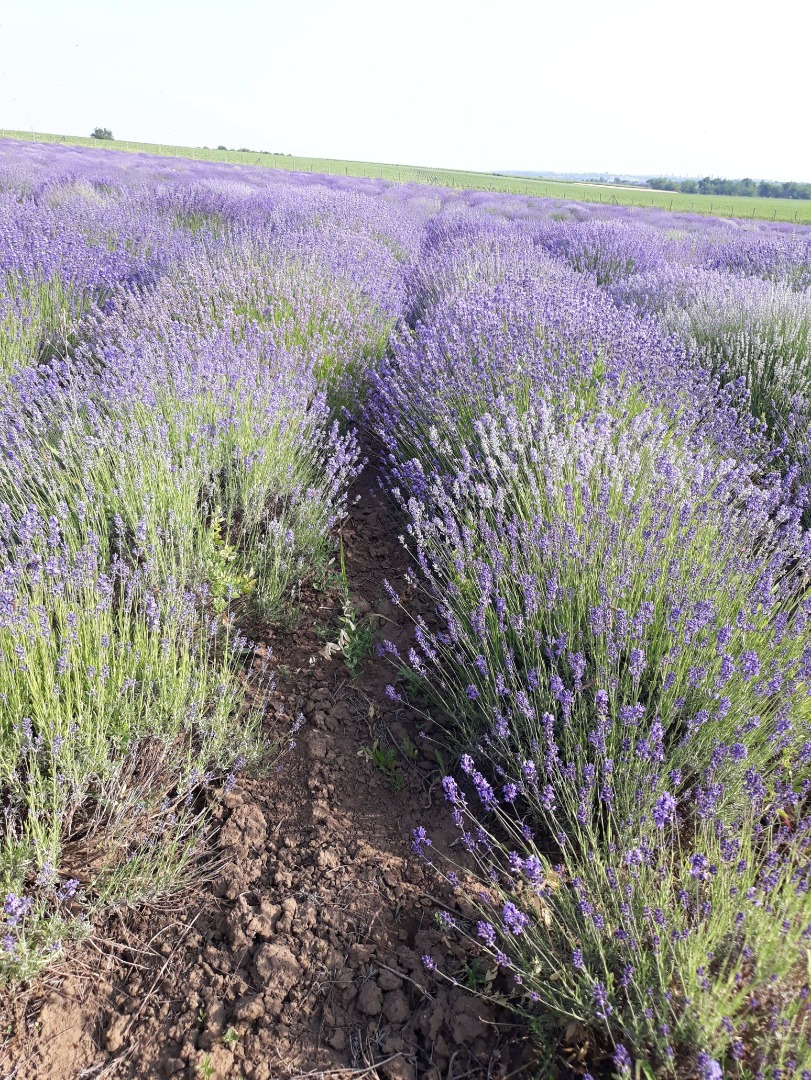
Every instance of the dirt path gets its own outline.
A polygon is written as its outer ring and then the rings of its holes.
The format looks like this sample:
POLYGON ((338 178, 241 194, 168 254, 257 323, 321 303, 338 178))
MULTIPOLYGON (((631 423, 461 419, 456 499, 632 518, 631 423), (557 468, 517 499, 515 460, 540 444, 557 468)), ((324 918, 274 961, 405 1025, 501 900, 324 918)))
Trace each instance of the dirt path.
MULTIPOLYGON (((74 963, 39 986, 38 992, 0 1007, 6 1040, 0 1051, 0 1076, 17 1080, 60 1080, 71 1077, 243 1077, 254 1080, 310 1074, 328 1077, 364 1075, 395 1080, 495 1077, 520 1074, 511 1024, 469 992, 430 981, 420 959, 425 954, 466 960, 460 946, 441 935, 434 916, 446 900, 410 850, 410 830, 420 823, 440 833, 446 824, 434 754, 420 739, 416 720, 384 696, 393 672, 386 661, 370 655, 352 680, 340 654, 327 658, 318 626, 337 626, 340 603, 313 593, 295 631, 266 635, 279 676, 273 706, 283 726, 304 714, 297 745, 274 775, 245 783, 217 797, 222 864, 209 885, 167 907, 114 916, 109 942, 83 947, 74 963), (366 760, 377 742, 378 749, 394 749, 397 763, 384 770, 366 760)), ((344 539, 348 585, 357 610, 382 616, 383 636, 405 643, 411 634, 380 588, 384 576, 399 588, 408 562, 397 540, 395 522, 369 491, 370 477, 364 476, 344 539)))

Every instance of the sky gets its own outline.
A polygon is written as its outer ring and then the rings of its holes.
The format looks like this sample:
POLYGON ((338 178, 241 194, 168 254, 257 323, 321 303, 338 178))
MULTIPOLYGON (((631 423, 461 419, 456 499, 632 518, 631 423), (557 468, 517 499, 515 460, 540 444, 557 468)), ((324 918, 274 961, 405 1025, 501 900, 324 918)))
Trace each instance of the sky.
POLYGON ((465 169, 727 176, 811 181, 811 140, 808 129, 811 11, 808 0, 751 6, 737 0, 417 0, 93 0, 0 0, 0 127, 85 136, 96 126, 110 127, 117 139, 184 145, 243 147, 302 155, 465 169))

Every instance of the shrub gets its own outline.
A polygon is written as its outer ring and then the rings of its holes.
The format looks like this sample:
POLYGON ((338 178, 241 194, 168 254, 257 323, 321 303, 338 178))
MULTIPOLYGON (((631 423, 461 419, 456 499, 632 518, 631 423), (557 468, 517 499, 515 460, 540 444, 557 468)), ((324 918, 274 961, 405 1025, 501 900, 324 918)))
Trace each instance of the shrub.
MULTIPOLYGON (((731 1070, 740 1057, 750 1069, 810 1061, 804 967, 811 910, 807 898, 809 825, 803 810, 811 775, 811 734, 806 703, 810 666, 803 570, 809 544, 777 478, 770 481, 745 457, 746 421, 738 459, 720 457, 716 424, 681 403, 696 392, 653 352, 633 352, 589 321, 587 293, 570 325, 565 304, 532 304, 536 346, 521 325, 520 287, 505 285, 492 308, 508 320, 490 325, 487 290, 473 302, 438 304, 375 380, 369 416, 386 444, 393 487, 404 511, 417 568, 413 579, 427 592, 437 621, 418 622, 413 648, 398 662, 427 698, 461 758, 461 776, 444 782, 468 859, 456 867, 434 860, 460 892, 465 932, 480 942, 526 993, 525 1008, 579 1022, 607 1048, 623 1046, 664 1076, 697 1067, 697 1049, 731 1070)), ((421 829, 415 844, 430 859, 434 851, 421 829)))

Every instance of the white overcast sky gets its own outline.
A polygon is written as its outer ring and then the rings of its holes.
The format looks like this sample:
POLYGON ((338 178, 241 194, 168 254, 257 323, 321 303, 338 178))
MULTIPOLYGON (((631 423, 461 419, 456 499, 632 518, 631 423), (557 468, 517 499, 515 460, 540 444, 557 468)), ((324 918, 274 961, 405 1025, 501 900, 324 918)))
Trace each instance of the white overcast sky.
POLYGON ((197 145, 241 146, 306 155, 477 169, 520 169, 724 175, 811 181, 811 0, 750 4, 729 0, 345 0, 0 0, 0 127, 86 135, 95 125, 108 126, 119 139, 197 145))

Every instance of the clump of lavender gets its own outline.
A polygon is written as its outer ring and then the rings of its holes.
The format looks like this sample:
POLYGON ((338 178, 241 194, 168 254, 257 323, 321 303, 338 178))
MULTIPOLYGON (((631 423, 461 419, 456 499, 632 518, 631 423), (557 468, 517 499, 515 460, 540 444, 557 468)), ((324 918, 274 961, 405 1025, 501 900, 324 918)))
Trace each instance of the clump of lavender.
POLYGON ((668 1075, 701 1051, 709 1062, 785 1065, 789 1045, 798 1061, 810 1055, 803 967, 809 918, 807 852, 811 836, 803 808, 811 787, 811 732, 805 701, 811 672, 804 570, 809 542, 783 484, 747 456, 752 429, 706 397, 703 411, 689 408, 690 380, 655 364, 667 351, 637 356, 597 330, 580 342, 566 308, 533 306, 535 341, 523 328, 522 282, 476 298, 433 305, 429 322, 406 340, 374 386, 369 415, 386 446, 393 487, 405 514, 419 582, 432 602, 439 624, 417 623, 413 648, 401 661, 429 695, 461 755, 461 780, 444 784, 467 858, 453 872, 468 876, 469 932, 540 1006, 620 1039, 668 1075))
POLYGON ((599 286, 608 285, 637 273, 650 270, 662 264, 673 245, 662 231, 646 225, 618 220, 590 220, 551 224, 537 234, 539 242, 550 253, 569 264, 577 272, 592 275, 599 286))
POLYGON ((743 277, 756 278, 783 283, 800 292, 811 289, 811 238, 807 230, 786 234, 776 230, 751 229, 738 232, 720 242, 710 243, 705 246, 701 263, 707 267, 743 277))
POLYGON ((791 288, 787 283, 691 267, 668 266, 654 273, 642 274, 614 288, 613 293, 617 300, 632 305, 636 312, 655 314, 667 330, 678 335, 695 356, 696 362, 715 374, 720 385, 740 386, 739 402, 763 424, 773 446, 772 456, 781 460, 784 473, 798 473, 799 482, 807 487, 811 478, 811 453, 807 431, 811 422, 811 378, 807 359, 811 353, 811 293, 791 288))
POLYGON ((366 364, 377 360, 405 300, 405 271, 419 244, 421 219, 374 196, 305 182, 231 184, 207 173, 166 183, 149 170, 100 175, 98 159, 75 152, 68 170, 58 150, 22 169, 22 181, 0 195, 0 376, 4 381, 0 436, 0 788, 6 808, 0 872, 11 903, 3 929, 0 976, 27 977, 54 957, 50 945, 80 932, 95 909, 110 901, 156 895, 187 881, 204 828, 202 791, 220 783, 230 787, 241 769, 278 750, 285 738, 259 735, 270 672, 252 670, 253 649, 237 625, 247 610, 268 620, 284 616, 307 578, 324 574, 332 551, 331 532, 347 511, 347 489, 360 468, 358 440, 337 418, 342 394, 351 393, 366 364), (81 891, 63 872, 62 854, 80 807, 110 857, 81 891))

